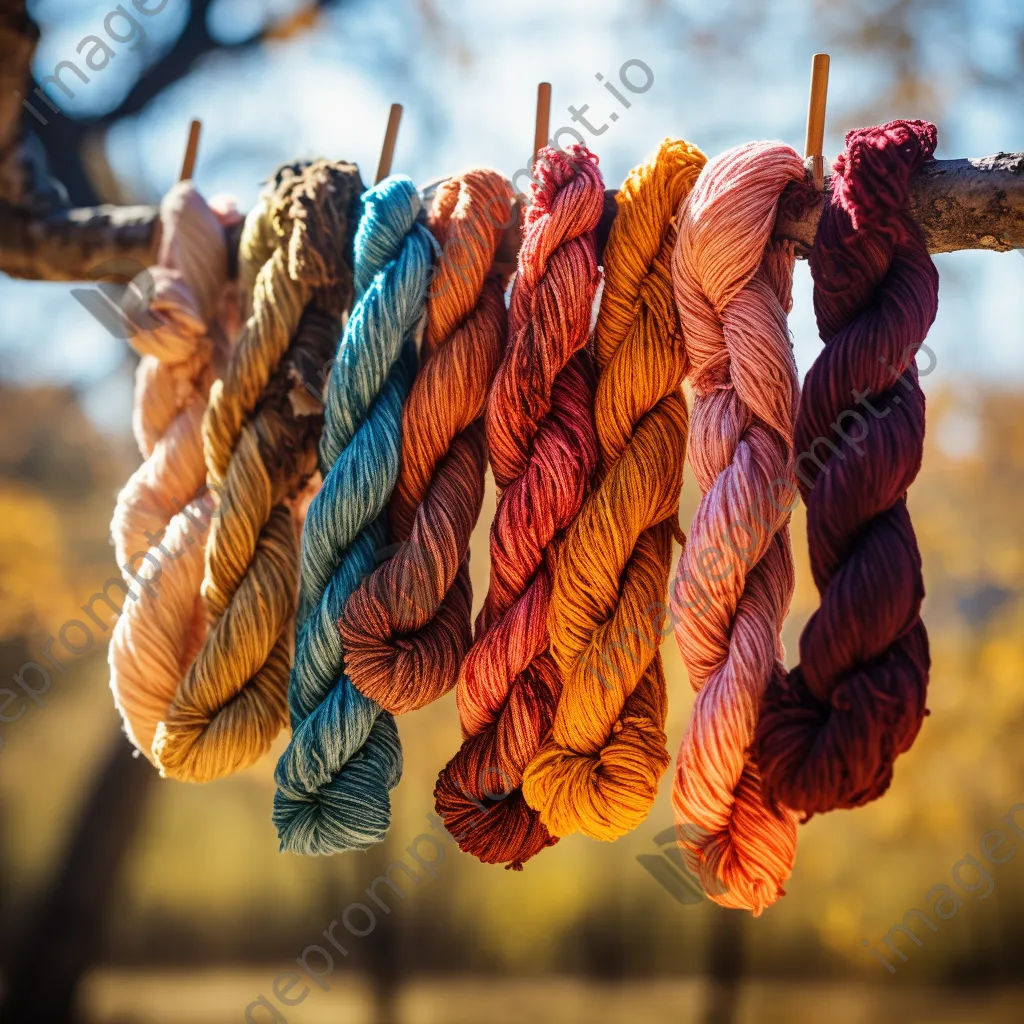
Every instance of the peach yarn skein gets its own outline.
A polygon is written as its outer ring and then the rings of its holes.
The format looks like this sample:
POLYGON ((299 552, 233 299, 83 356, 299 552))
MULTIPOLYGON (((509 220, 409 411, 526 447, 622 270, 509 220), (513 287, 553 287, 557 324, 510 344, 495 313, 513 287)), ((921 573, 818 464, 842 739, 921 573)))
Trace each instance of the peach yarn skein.
MULTIPOLYGON (((212 210, 188 180, 174 185, 160 204, 161 239, 156 264, 146 272, 152 283, 151 300, 143 318, 133 317, 142 327, 128 341, 142 357, 137 368, 132 428, 144 459, 118 496, 110 528, 117 561, 124 577, 126 600, 114 629, 109 654, 111 688, 130 740, 149 760, 155 731, 170 702, 184 664, 191 660, 205 633, 199 591, 203 565, 203 539, 188 530, 182 511, 205 489, 206 470, 200 430, 211 384, 227 362, 231 321, 227 253, 223 225, 238 217, 230 209, 212 210), (224 322, 218 322, 218 304, 223 299, 224 322)), ((207 495, 187 514, 203 529, 208 522, 207 495)), ((125 297, 125 311, 137 298, 130 290, 125 297)))
POLYGON ((770 809, 763 800, 760 773, 749 752, 765 692, 773 675, 783 674, 781 632, 795 586, 789 527, 794 424, 799 385, 787 328, 795 254, 792 245, 772 241, 778 202, 788 183, 804 181, 804 165, 795 151, 780 143, 757 142, 735 147, 710 160, 680 210, 678 239, 671 269, 695 395, 691 412, 690 461, 702 494, 670 594, 677 640, 697 697, 677 761, 673 800, 679 845, 710 898, 724 906, 760 912, 781 897, 795 857, 796 816, 786 808, 770 809), (787 498, 776 497, 781 484, 787 498))

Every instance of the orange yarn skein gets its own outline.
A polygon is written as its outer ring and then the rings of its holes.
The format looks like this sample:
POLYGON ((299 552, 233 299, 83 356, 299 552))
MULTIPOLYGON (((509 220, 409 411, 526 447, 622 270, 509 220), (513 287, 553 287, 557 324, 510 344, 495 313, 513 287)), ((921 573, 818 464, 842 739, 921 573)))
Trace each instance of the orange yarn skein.
POLYGON ((599 371, 594 411, 600 452, 599 483, 568 530, 560 550, 549 615, 552 653, 565 681, 551 734, 524 773, 523 793, 553 835, 562 836, 578 830, 593 838, 612 841, 645 820, 670 761, 664 729, 667 709, 664 675, 658 648, 666 633, 662 627, 688 430, 688 413, 679 387, 689 368, 672 291, 671 260, 677 232, 675 214, 706 161, 702 152, 685 142, 665 140, 653 158, 633 170, 617 195, 618 212, 604 253, 605 283, 594 343, 599 371))
POLYGON ((359 691, 395 715, 415 710, 447 693, 456 683, 462 660, 472 641, 472 590, 469 571, 469 542, 482 505, 487 456, 483 417, 488 390, 504 351, 507 329, 503 275, 492 265, 505 228, 511 223, 513 194, 510 183, 498 171, 474 167, 440 184, 428 214, 428 227, 443 250, 427 297, 427 320, 421 348, 421 365, 402 410, 401 468, 389 508, 393 553, 389 560, 376 568, 349 598, 339 623, 348 675, 359 691))
POLYGON ((598 456, 593 421, 593 363, 587 351, 594 295, 599 282, 595 232, 603 207, 604 189, 596 157, 581 145, 566 152, 548 147, 537 158, 531 205, 527 211, 508 317, 508 342, 487 400, 486 429, 491 464, 499 497, 490 537, 490 580, 487 598, 477 620, 475 641, 462 663, 456 693, 464 743, 439 776, 435 791, 436 811, 461 848, 487 863, 502 863, 518 871, 525 861, 554 841, 521 793, 522 773, 549 733, 562 682, 549 650, 548 616, 551 584, 563 532, 575 518, 589 489, 598 456))

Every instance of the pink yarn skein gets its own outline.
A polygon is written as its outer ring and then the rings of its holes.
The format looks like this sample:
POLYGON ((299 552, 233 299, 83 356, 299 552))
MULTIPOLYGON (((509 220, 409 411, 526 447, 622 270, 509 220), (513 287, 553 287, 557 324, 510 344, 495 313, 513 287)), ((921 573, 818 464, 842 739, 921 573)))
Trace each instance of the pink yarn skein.
POLYGON ((684 855, 711 898, 724 906, 760 912, 780 897, 795 860, 796 818, 788 809, 771 810, 763 801, 760 774, 749 753, 765 691, 774 674, 784 674, 780 633, 791 601, 795 580, 788 524, 792 500, 793 433, 799 385, 787 328, 794 261, 793 247, 771 241, 778 202, 788 183, 805 179, 803 162, 794 150, 779 143, 752 143, 731 149, 708 162, 680 210, 678 236, 672 267, 673 283, 695 394, 691 415, 690 460, 702 495, 671 591, 676 636, 697 698, 678 757, 673 796, 677 832, 684 855))

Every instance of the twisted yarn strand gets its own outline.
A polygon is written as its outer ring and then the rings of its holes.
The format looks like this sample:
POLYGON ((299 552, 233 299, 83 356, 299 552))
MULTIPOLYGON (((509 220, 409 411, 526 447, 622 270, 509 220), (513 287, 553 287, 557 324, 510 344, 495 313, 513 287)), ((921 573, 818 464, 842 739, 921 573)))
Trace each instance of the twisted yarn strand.
POLYGON ((894 760, 911 746, 923 722, 930 661, 927 634, 919 614, 924 594, 921 560, 905 497, 921 466, 925 425, 925 401, 914 360, 938 309, 938 274, 909 212, 909 177, 935 151, 936 126, 922 121, 898 121, 849 133, 832 178, 832 198, 823 211, 811 257, 815 310, 824 346, 807 376, 796 424, 797 451, 815 453, 816 441, 840 431, 857 441, 829 449, 823 461, 797 466, 800 490, 806 504, 811 567, 822 601, 800 636, 801 664, 770 687, 758 732, 757 749, 768 795, 810 815, 864 804, 882 795, 891 783, 894 760))
POLYGON ((162 543, 178 532, 173 520, 204 486, 205 470, 200 431, 209 388, 227 360, 229 341, 217 318, 218 303, 227 283, 228 265, 223 226, 236 214, 211 209, 189 181, 176 184, 160 203, 161 240, 156 264, 146 272, 152 285, 127 290, 122 304, 140 329, 128 341, 142 357, 137 368, 133 416, 134 433, 144 460, 118 495, 111 526, 116 558, 128 590, 124 608, 114 628, 108 654, 114 699, 131 742, 149 759, 155 731, 169 704, 181 673, 180 650, 192 657, 205 632, 199 606, 199 575, 176 563, 182 557, 201 568, 201 547, 194 552, 162 543), (149 628, 159 582, 161 620, 157 629, 149 628), (142 298, 149 301, 146 311, 133 308, 142 298), (130 589, 141 578, 141 593, 130 589))
POLYGON ((277 764, 273 818, 283 850, 307 854, 325 854, 369 847, 383 840, 390 822, 390 791, 401 777, 401 749, 393 717, 354 687, 345 672, 345 651, 337 624, 348 598, 372 568, 387 539, 385 510, 399 474, 402 408, 416 370, 415 336, 422 320, 434 241, 420 219, 421 201, 410 179, 393 175, 364 193, 354 252, 356 296, 328 383, 320 457, 323 486, 309 506, 302 538, 302 572, 295 659, 288 696, 294 735, 277 764))
POLYGON ((679 386, 689 370, 672 291, 671 258, 676 239, 676 213, 706 161, 702 152, 684 142, 665 140, 653 158, 633 170, 617 194, 618 211, 604 253, 605 280, 596 332, 598 375, 595 403, 600 481, 571 526, 560 549, 551 598, 551 649, 564 683, 551 734, 525 772, 522 792, 553 835, 562 836, 578 830, 596 839, 613 840, 645 820, 670 761, 664 729, 667 705, 660 651, 673 531, 676 526, 689 418, 679 386))
MULTIPOLYGON (((201 782, 242 769, 263 755, 284 723, 298 574, 298 542, 288 502, 302 490, 315 465, 316 425, 297 414, 292 396, 304 391, 287 356, 307 303, 336 318, 351 298, 351 207, 362 186, 354 165, 319 162, 281 171, 272 195, 248 218, 241 246, 263 256, 270 227, 279 242, 255 277, 251 316, 223 377, 213 385, 202 429, 208 481, 221 499, 207 536, 202 594, 208 626, 207 637, 180 683, 154 739, 154 754, 164 776, 201 782)), ((300 346, 323 344, 305 337, 300 346)), ((322 339, 323 325, 312 326, 322 339)))
POLYGON ((673 281, 695 394, 691 415, 690 460, 702 495, 671 591, 676 637, 697 697, 677 761, 672 800, 681 849, 710 897, 724 906, 749 909, 758 914, 781 896, 795 856, 796 818, 787 808, 770 809, 763 800, 759 770, 749 754, 763 695, 773 675, 783 673, 780 633, 795 588, 787 507, 774 494, 792 468, 793 423, 798 394, 798 380, 787 330, 794 256, 793 247, 771 241, 777 204, 788 183, 804 181, 804 163, 790 147, 777 143, 750 143, 729 150, 708 162, 680 212, 678 240, 673 260, 673 281))
POLYGON ((483 412, 488 389, 504 349, 507 319, 503 295, 504 281, 491 267, 504 229, 512 220, 512 188, 495 170, 473 169, 440 184, 428 215, 427 225, 445 254, 437 263, 428 298, 420 367, 402 412, 401 467, 389 509, 393 555, 366 578, 348 599, 339 625, 348 676, 361 693, 396 715, 418 709, 454 687, 461 662, 472 640, 469 541, 482 504, 486 463, 483 412))
POLYGON ((593 420, 593 360, 586 351, 594 296, 599 282, 594 232, 603 208, 603 184, 595 157, 582 145, 569 151, 542 149, 535 170, 536 184, 526 220, 509 312, 509 341, 486 404, 486 428, 492 468, 500 494, 490 539, 490 588, 476 625, 476 640, 463 662, 456 690, 464 742, 441 774, 434 791, 437 811, 461 848, 487 863, 503 863, 519 871, 527 859, 555 841, 519 789, 524 771, 550 729, 562 682, 550 653, 548 623, 551 588, 560 536, 578 514, 598 459, 593 420))

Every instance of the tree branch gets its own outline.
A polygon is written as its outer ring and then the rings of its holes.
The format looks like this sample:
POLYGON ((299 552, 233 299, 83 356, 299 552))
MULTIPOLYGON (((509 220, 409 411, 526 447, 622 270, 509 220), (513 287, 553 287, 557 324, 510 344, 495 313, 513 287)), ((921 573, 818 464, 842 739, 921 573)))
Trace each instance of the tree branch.
POLYGON ((115 259, 132 261, 147 267, 154 261, 154 236, 158 221, 158 208, 154 206, 121 207, 107 206, 63 210, 48 216, 36 217, 22 208, 0 203, 0 270, 13 277, 35 280, 76 281, 95 279, 103 264, 115 259))
MULTIPOLYGON (((78 119, 55 113, 41 103, 42 110, 49 123, 36 130, 54 176, 65 185, 73 202, 77 204, 94 204, 99 197, 82 164, 82 147, 87 137, 104 131, 121 118, 137 114, 162 90, 187 74, 205 54, 216 49, 241 49, 251 44, 253 39, 222 47, 211 37, 207 28, 207 15, 211 0, 193 0, 187 22, 171 47, 143 71, 125 97, 116 108, 99 117, 78 119)), ((32 79, 25 90, 30 93, 40 85, 32 79)), ((59 96, 53 100, 59 104, 59 96)))
MULTIPOLYGON (((69 281, 97 280, 106 275, 104 268, 116 260, 116 268, 110 276, 129 277, 154 262, 159 239, 159 207, 154 205, 124 206, 106 205, 65 210, 46 216, 34 217, 27 210, 0 202, 0 271, 12 277, 30 280, 69 281)), ((237 275, 237 250, 243 224, 239 222, 225 229, 229 276, 237 275)))
MULTIPOLYGON (((978 248, 1003 252, 1024 247, 1024 153, 1000 154, 986 158, 930 161, 911 178, 912 213, 923 230, 931 254, 978 248)), ((0 271, 19 278, 72 281, 89 279, 99 264, 115 258, 133 260, 146 267, 152 262, 158 216, 157 206, 116 207, 108 206, 63 210, 48 216, 34 216, 31 212, 0 202, 0 271)), ((807 185, 791 186, 782 198, 774 237, 796 241, 802 258, 811 249, 825 196, 812 192, 807 185)), ((518 211, 499 248, 496 260, 511 269, 514 265, 520 237, 518 211)), ((598 228, 598 248, 602 252, 616 211, 615 190, 605 192, 605 209, 598 228)), ((229 240, 229 252, 237 248, 237 231, 229 240)))
MULTIPOLYGON (((1024 153, 1000 153, 990 157, 929 161, 911 177, 911 212, 923 231, 930 254, 970 249, 1002 251, 1024 248, 1024 153)), ((805 259, 813 244, 829 184, 827 177, 824 194, 813 191, 809 171, 807 182, 788 186, 781 199, 773 237, 798 242, 798 256, 805 259)), ((617 211, 614 190, 606 190, 603 214, 597 228, 598 252, 602 253, 617 211)), ((503 263, 514 262, 519 240, 518 223, 524 211, 517 201, 517 214, 499 249, 498 260, 503 263)))
MULTIPOLYGON (((935 254, 970 249, 1002 251, 1024 248, 1024 153, 999 153, 991 157, 928 161, 910 178, 911 213, 923 231, 929 252, 935 254)), ((804 256, 813 243, 824 202, 824 196, 809 205, 801 200, 798 189, 791 189, 794 202, 781 204, 775 231, 775 237, 797 241, 804 256)))
POLYGON ((237 54, 250 50, 270 38, 284 38, 292 32, 316 23, 310 20, 315 13, 337 2, 337 0, 310 0, 304 9, 281 20, 263 26, 246 38, 229 43, 219 42, 212 37, 208 29, 208 14, 213 0, 191 0, 190 14, 187 24, 171 48, 145 70, 117 108, 95 121, 88 124, 90 128, 98 124, 107 125, 122 118, 140 113, 150 101, 171 85, 187 76, 204 56, 212 52, 237 54))
MULTIPOLYGON (((188 20, 173 45, 143 71, 117 107, 98 117, 79 119, 56 113, 42 101, 35 103, 48 123, 40 126, 27 115, 22 115, 21 100, 14 96, 14 90, 30 97, 40 84, 30 76, 29 66, 38 36, 38 29, 25 12, 24 0, 13 0, 11 13, 0 13, 0 91, 0 159, 5 153, 4 125, 26 125, 33 128, 52 174, 65 187, 75 205, 92 205, 101 198, 82 163, 83 147, 88 139, 101 137, 110 126, 121 119, 138 114, 158 95, 175 82, 187 76, 205 56, 215 51, 236 54, 251 50, 267 38, 278 37, 309 25, 314 14, 339 0, 312 0, 305 10, 261 28, 247 38, 229 43, 221 43, 212 37, 207 26, 207 16, 213 0, 192 0, 188 20)), ((2 177, 4 169, 0 163, 0 198, 14 199, 20 193, 4 189, 2 177)), ((61 96, 49 97, 59 107, 61 96)))

